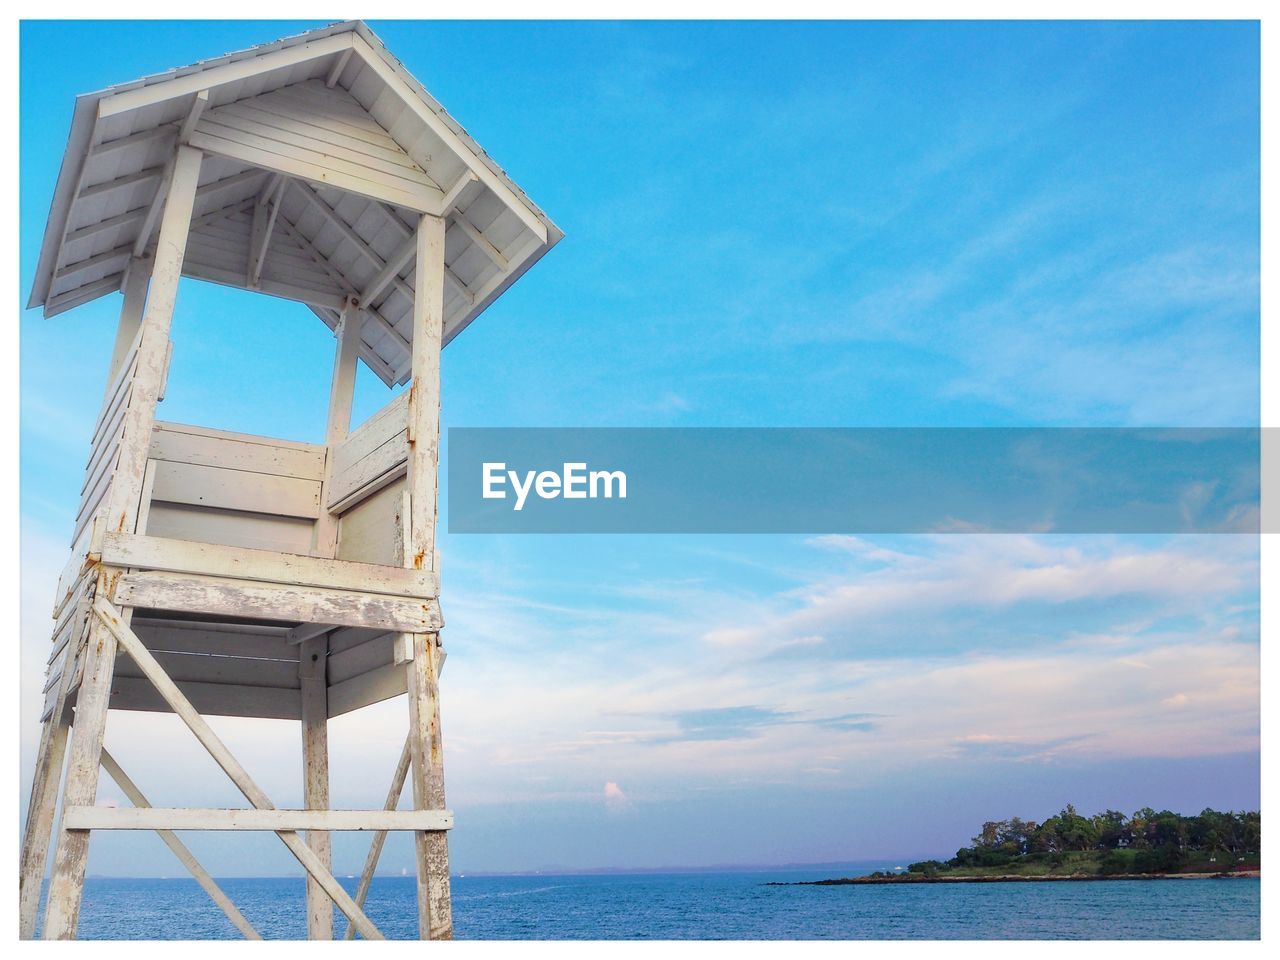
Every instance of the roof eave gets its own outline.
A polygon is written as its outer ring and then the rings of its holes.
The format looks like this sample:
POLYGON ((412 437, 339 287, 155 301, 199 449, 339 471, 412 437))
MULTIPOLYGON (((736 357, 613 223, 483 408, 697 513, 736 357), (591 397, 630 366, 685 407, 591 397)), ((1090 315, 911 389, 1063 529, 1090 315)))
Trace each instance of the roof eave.
POLYGON ((43 306, 50 290, 57 259, 77 184, 88 155, 96 124, 97 105, 102 94, 94 93, 77 97, 67 144, 56 183, 27 309, 43 306))
POLYGON ((544 257, 564 236, 563 232, 547 219, 548 237, 547 242, 539 246, 517 269, 512 271, 506 276, 501 284, 479 303, 475 307, 464 322, 456 326, 443 338, 442 349, 450 343, 477 318, 483 313, 534 265, 544 257))
POLYGON ((428 91, 424 85, 390 50, 363 20, 348 21, 353 31, 404 82, 418 99, 456 134, 466 149, 510 190, 517 202, 521 203, 531 215, 542 223, 547 232, 547 250, 565 235, 528 195, 476 141, 449 111, 428 91), (553 241, 552 234, 560 235, 553 241))
MULTIPOLYGON (((519 204, 543 226, 547 241, 471 312, 471 316, 451 333, 450 341, 565 235, 392 53, 362 20, 340 22, 247 50, 239 51, 190 66, 211 66, 253 51, 258 55, 320 37, 349 32, 359 36, 373 53, 404 82, 410 95, 414 96, 451 129, 466 150, 510 191, 511 200, 519 204)), ((28 305, 29 309, 45 305, 51 290, 59 253, 83 168, 88 159, 97 124, 99 101, 123 88, 134 89, 165 80, 190 68, 181 68, 77 97, 69 138, 55 189, 28 305)))

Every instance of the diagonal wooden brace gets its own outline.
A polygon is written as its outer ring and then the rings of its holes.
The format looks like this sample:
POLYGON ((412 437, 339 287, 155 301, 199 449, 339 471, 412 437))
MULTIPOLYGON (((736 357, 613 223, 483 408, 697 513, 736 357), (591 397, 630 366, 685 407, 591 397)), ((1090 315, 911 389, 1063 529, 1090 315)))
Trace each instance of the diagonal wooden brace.
MULTIPOLYGON (((378 831, 374 835, 360 879, 355 898, 357 904, 363 907, 387 837, 387 831, 378 831)), ((411 759, 411 742, 407 735, 384 805, 385 810, 396 810, 406 781, 411 759)), ((344 939, 353 941, 356 931, 354 925, 349 924, 344 939)))
MULTIPOLYGON (((157 834, 174 853, 200 885, 247 940, 262 940, 260 935, 172 830, 158 830, 157 834)), ((152 805, 104 747, 101 753, 101 765, 135 807, 148 808, 152 805)))
MULTIPOLYGON (((256 808, 266 810, 275 809, 274 805, 181 691, 112 605, 101 595, 94 601, 94 613, 174 712, 178 715, 251 804, 256 808)), ((277 835, 309 874, 324 890, 365 939, 386 939, 296 831, 278 831, 277 835)))

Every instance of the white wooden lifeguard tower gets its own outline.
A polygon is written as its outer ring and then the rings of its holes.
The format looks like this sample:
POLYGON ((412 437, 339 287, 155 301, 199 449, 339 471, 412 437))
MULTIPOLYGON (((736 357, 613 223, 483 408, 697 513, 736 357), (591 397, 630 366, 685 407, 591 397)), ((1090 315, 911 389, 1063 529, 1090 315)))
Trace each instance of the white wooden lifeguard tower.
POLYGON ((91 830, 156 830, 246 937, 257 934, 172 831, 182 830, 274 831, 306 870, 309 937, 332 938, 334 905, 349 919, 347 936, 380 937, 361 908, 388 829, 415 832, 420 936, 448 939, 452 926, 437 674, 443 658, 435 551, 441 350, 563 235, 362 24, 351 21, 78 97, 30 300, 49 317, 119 290, 124 299, 104 399, 91 444, 71 556, 57 589, 40 746, 21 856, 20 935, 35 936, 50 838, 56 847, 42 932, 47 939, 75 937, 91 830), (305 303, 335 334, 337 343, 325 442, 317 445, 158 421, 170 357, 170 324, 181 275, 305 303), (247 799, 246 809, 155 809, 102 747, 109 709, 176 712, 247 799), (407 692, 409 735, 384 810, 329 810, 327 719, 407 692), (306 810, 277 809, 203 719, 204 714, 301 720, 306 810), (330 863, 331 830, 373 830, 371 851, 355 897, 335 882, 330 863), (389 386, 412 385, 355 431, 349 431, 354 377, 361 359, 389 386), (134 808, 95 807, 100 767, 118 783, 134 808), (395 809, 406 776, 412 780, 412 810, 395 809))

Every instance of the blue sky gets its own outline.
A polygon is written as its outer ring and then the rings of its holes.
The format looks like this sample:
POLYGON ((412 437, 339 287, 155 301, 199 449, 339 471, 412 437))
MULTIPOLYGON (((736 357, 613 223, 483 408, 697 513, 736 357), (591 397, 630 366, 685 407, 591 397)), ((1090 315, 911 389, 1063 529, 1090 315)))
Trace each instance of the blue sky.
MULTIPOLYGON (((566 239, 444 353, 444 426, 1256 426, 1259 421, 1258 29, 1252 24, 497 24, 373 22, 370 26, 566 232, 566 239)), ((1255 807, 1258 801, 1258 541, 1244 537, 444 537, 442 574, 450 660, 442 683, 455 868, 460 870, 816 861, 949 853, 991 816, 1044 817, 1069 800, 1082 807, 1255 807)), ((163 418, 310 441, 322 433, 333 339, 304 307, 184 281, 163 418)), ((63 560, 119 303, 110 297, 52 320, 22 315, 23 694, 34 696, 47 645, 46 607, 63 560)), ((25 23, 21 35, 21 272, 26 300, 75 94, 300 31, 318 23, 25 23)), ((165 774, 182 733, 167 718, 113 714, 109 743, 156 803, 235 803, 213 766, 195 761, 184 792, 165 774)), ((334 724, 335 803, 378 805, 405 727, 401 702, 334 724)), ((279 804, 298 802, 297 729, 279 722, 217 724, 279 804)), ((197 838, 192 845, 215 873, 292 873, 288 854, 266 841, 197 838)), ((92 870, 150 875, 174 871, 157 840, 96 839, 92 870)), ((366 370, 358 387, 358 418, 390 398, 366 370)), ((338 844, 338 870, 357 871, 363 848, 338 844)), ((408 846, 389 846, 390 871, 410 863, 408 846)), ((24 783, 37 731, 23 728, 24 783)))

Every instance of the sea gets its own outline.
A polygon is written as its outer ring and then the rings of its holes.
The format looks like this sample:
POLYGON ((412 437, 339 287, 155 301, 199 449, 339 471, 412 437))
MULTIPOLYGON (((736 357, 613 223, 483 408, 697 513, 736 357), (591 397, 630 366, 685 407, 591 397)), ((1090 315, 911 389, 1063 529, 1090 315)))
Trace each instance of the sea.
MULTIPOLYGON (((857 886, 777 886, 769 884, 864 874, 887 865, 863 863, 832 867, 626 874, 455 875, 452 882, 455 935, 461 939, 523 940, 1010 939, 1257 939, 1260 935, 1260 881, 1256 879, 1160 880, 857 886)), ((84 939, 238 939, 239 933, 192 879, 87 879, 78 936, 84 939)), ((266 939, 305 939, 304 882, 301 878, 229 878, 218 882, 259 932, 266 939)), ((375 877, 365 910, 388 939, 416 938, 416 903, 413 877, 375 877)), ((335 936, 345 933, 346 918, 336 913, 335 936)), ((339 878, 354 892, 355 878, 339 878)))

